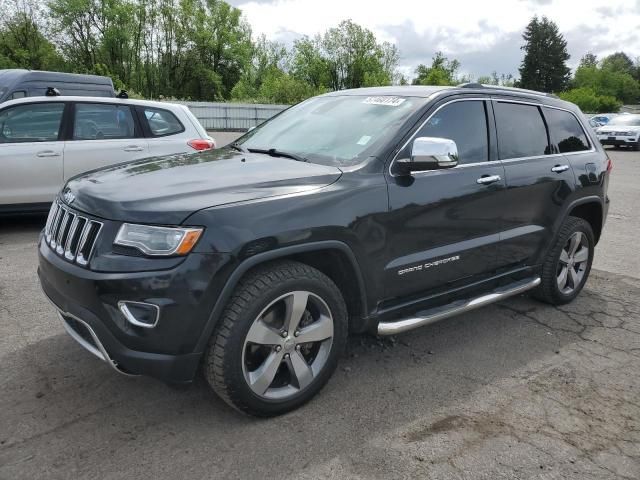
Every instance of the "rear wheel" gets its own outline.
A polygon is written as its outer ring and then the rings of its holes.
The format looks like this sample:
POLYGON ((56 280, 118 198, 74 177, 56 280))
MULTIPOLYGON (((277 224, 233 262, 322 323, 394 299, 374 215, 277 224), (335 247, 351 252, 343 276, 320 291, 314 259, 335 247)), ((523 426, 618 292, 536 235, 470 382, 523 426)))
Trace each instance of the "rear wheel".
POLYGON ((326 383, 336 367, 339 356, 344 348, 347 334, 347 315, 345 303, 336 285, 324 274, 310 266, 285 260, 258 268, 242 280, 228 304, 208 347, 204 362, 204 373, 208 382, 217 394, 233 407, 245 413, 260 416, 273 416, 295 409, 311 399, 326 383))
POLYGON ((547 257, 542 270, 541 284, 536 293, 536 297, 543 301, 555 305, 565 304, 571 301, 580 293, 589 275, 593 258, 595 243, 593 232, 590 224, 581 218, 573 217, 568 217, 557 236, 556 240, 547 257))

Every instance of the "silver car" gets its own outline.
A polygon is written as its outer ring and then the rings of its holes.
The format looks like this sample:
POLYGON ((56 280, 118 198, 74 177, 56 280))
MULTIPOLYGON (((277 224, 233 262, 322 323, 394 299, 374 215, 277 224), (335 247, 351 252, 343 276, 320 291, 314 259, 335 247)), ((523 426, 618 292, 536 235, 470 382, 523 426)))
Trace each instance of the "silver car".
POLYGON ((185 153, 214 148, 214 141, 186 106, 168 103, 115 98, 59 96, 55 97, 31 97, 5 102, 0 107, 0 159, 3 168, 0 178, 0 214, 33 211, 47 211, 56 194, 68 179, 80 173, 108 165, 161 155, 185 153))

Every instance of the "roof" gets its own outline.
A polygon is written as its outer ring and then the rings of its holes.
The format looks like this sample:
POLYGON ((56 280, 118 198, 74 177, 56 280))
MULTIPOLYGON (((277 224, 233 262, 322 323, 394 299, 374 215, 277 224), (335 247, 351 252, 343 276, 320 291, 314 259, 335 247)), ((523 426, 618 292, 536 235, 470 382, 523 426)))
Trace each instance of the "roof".
POLYGON ((6 101, 1 104, 2 109, 9 106, 27 103, 48 102, 62 102, 69 101, 97 103, 107 103, 114 104, 121 103, 129 105, 151 106, 162 107, 173 106, 179 108, 187 108, 186 106, 169 102, 163 102, 147 100, 129 99, 122 99, 115 97, 103 97, 81 96, 68 96, 63 95, 59 96, 42 96, 26 97, 18 99, 6 101))
POLYGON ((450 86, 432 86, 410 85, 406 85, 402 86, 393 86, 371 87, 341 90, 332 92, 325 94, 328 96, 343 96, 347 95, 370 96, 376 95, 395 96, 429 97, 435 93, 443 90, 447 90, 455 88, 450 86))
POLYGON ((49 81, 79 83, 88 83, 112 86, 112 80, 108 77, 86 74, 78 74, 57 72, 18 69, 0 70, 0 83, 19 81, 49 81))

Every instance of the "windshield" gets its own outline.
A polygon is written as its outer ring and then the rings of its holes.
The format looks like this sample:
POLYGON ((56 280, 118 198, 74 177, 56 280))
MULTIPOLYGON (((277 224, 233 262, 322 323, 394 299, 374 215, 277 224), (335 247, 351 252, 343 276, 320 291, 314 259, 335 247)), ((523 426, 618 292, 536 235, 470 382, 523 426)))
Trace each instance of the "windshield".
POLYGON ((620 115, 610 120, 610 122, 606 125, 611 126, 619 125, 624 126, 640 126, 640 115, 620 115))
POLYGON ((426 103, 427 98, 388 96, 324 96, 310 99, 290 108, 242 137, 237 143, 246 149, 267 151, 271 149, 295 155, 311 162, 342 166, 355 164, 370 156, 374 156, 394 135, 411 114, 415 112, 426 103))

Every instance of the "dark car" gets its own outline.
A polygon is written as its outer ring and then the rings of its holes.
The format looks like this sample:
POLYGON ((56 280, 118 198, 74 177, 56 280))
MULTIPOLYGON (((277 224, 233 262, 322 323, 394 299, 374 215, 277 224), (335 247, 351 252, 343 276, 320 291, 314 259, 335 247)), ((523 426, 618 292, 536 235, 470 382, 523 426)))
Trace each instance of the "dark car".
POLYGON ((301 102, 248 133, 227 148, 191 155, 155 158, 90 172, 69 181, 51 210, 39 244, 39 275, 44 291, 55 306, 66 329, 81 345, 122 373, 149 375, 170 383, 190 383, 200 366, 212 389, 235 408, 254 415, 275 415, 296 408, 316 394, 333 373, 349 332, 399 333, 530 290, 548 304, 564 304, 574 299, 586 282, 608 209, 607 188, 611 163, 577 107, 554 97, 534 92, 469 84, 461 87, 384 87, 335 92, 301 102))
POLYGON ((115 97, 115 93, 112 80, 107 77, 94 75, 17 69, 0 70, 0 102, 26 97, 45 96, 49 88, 56 88, 61 95, 72 96, 115 97))

